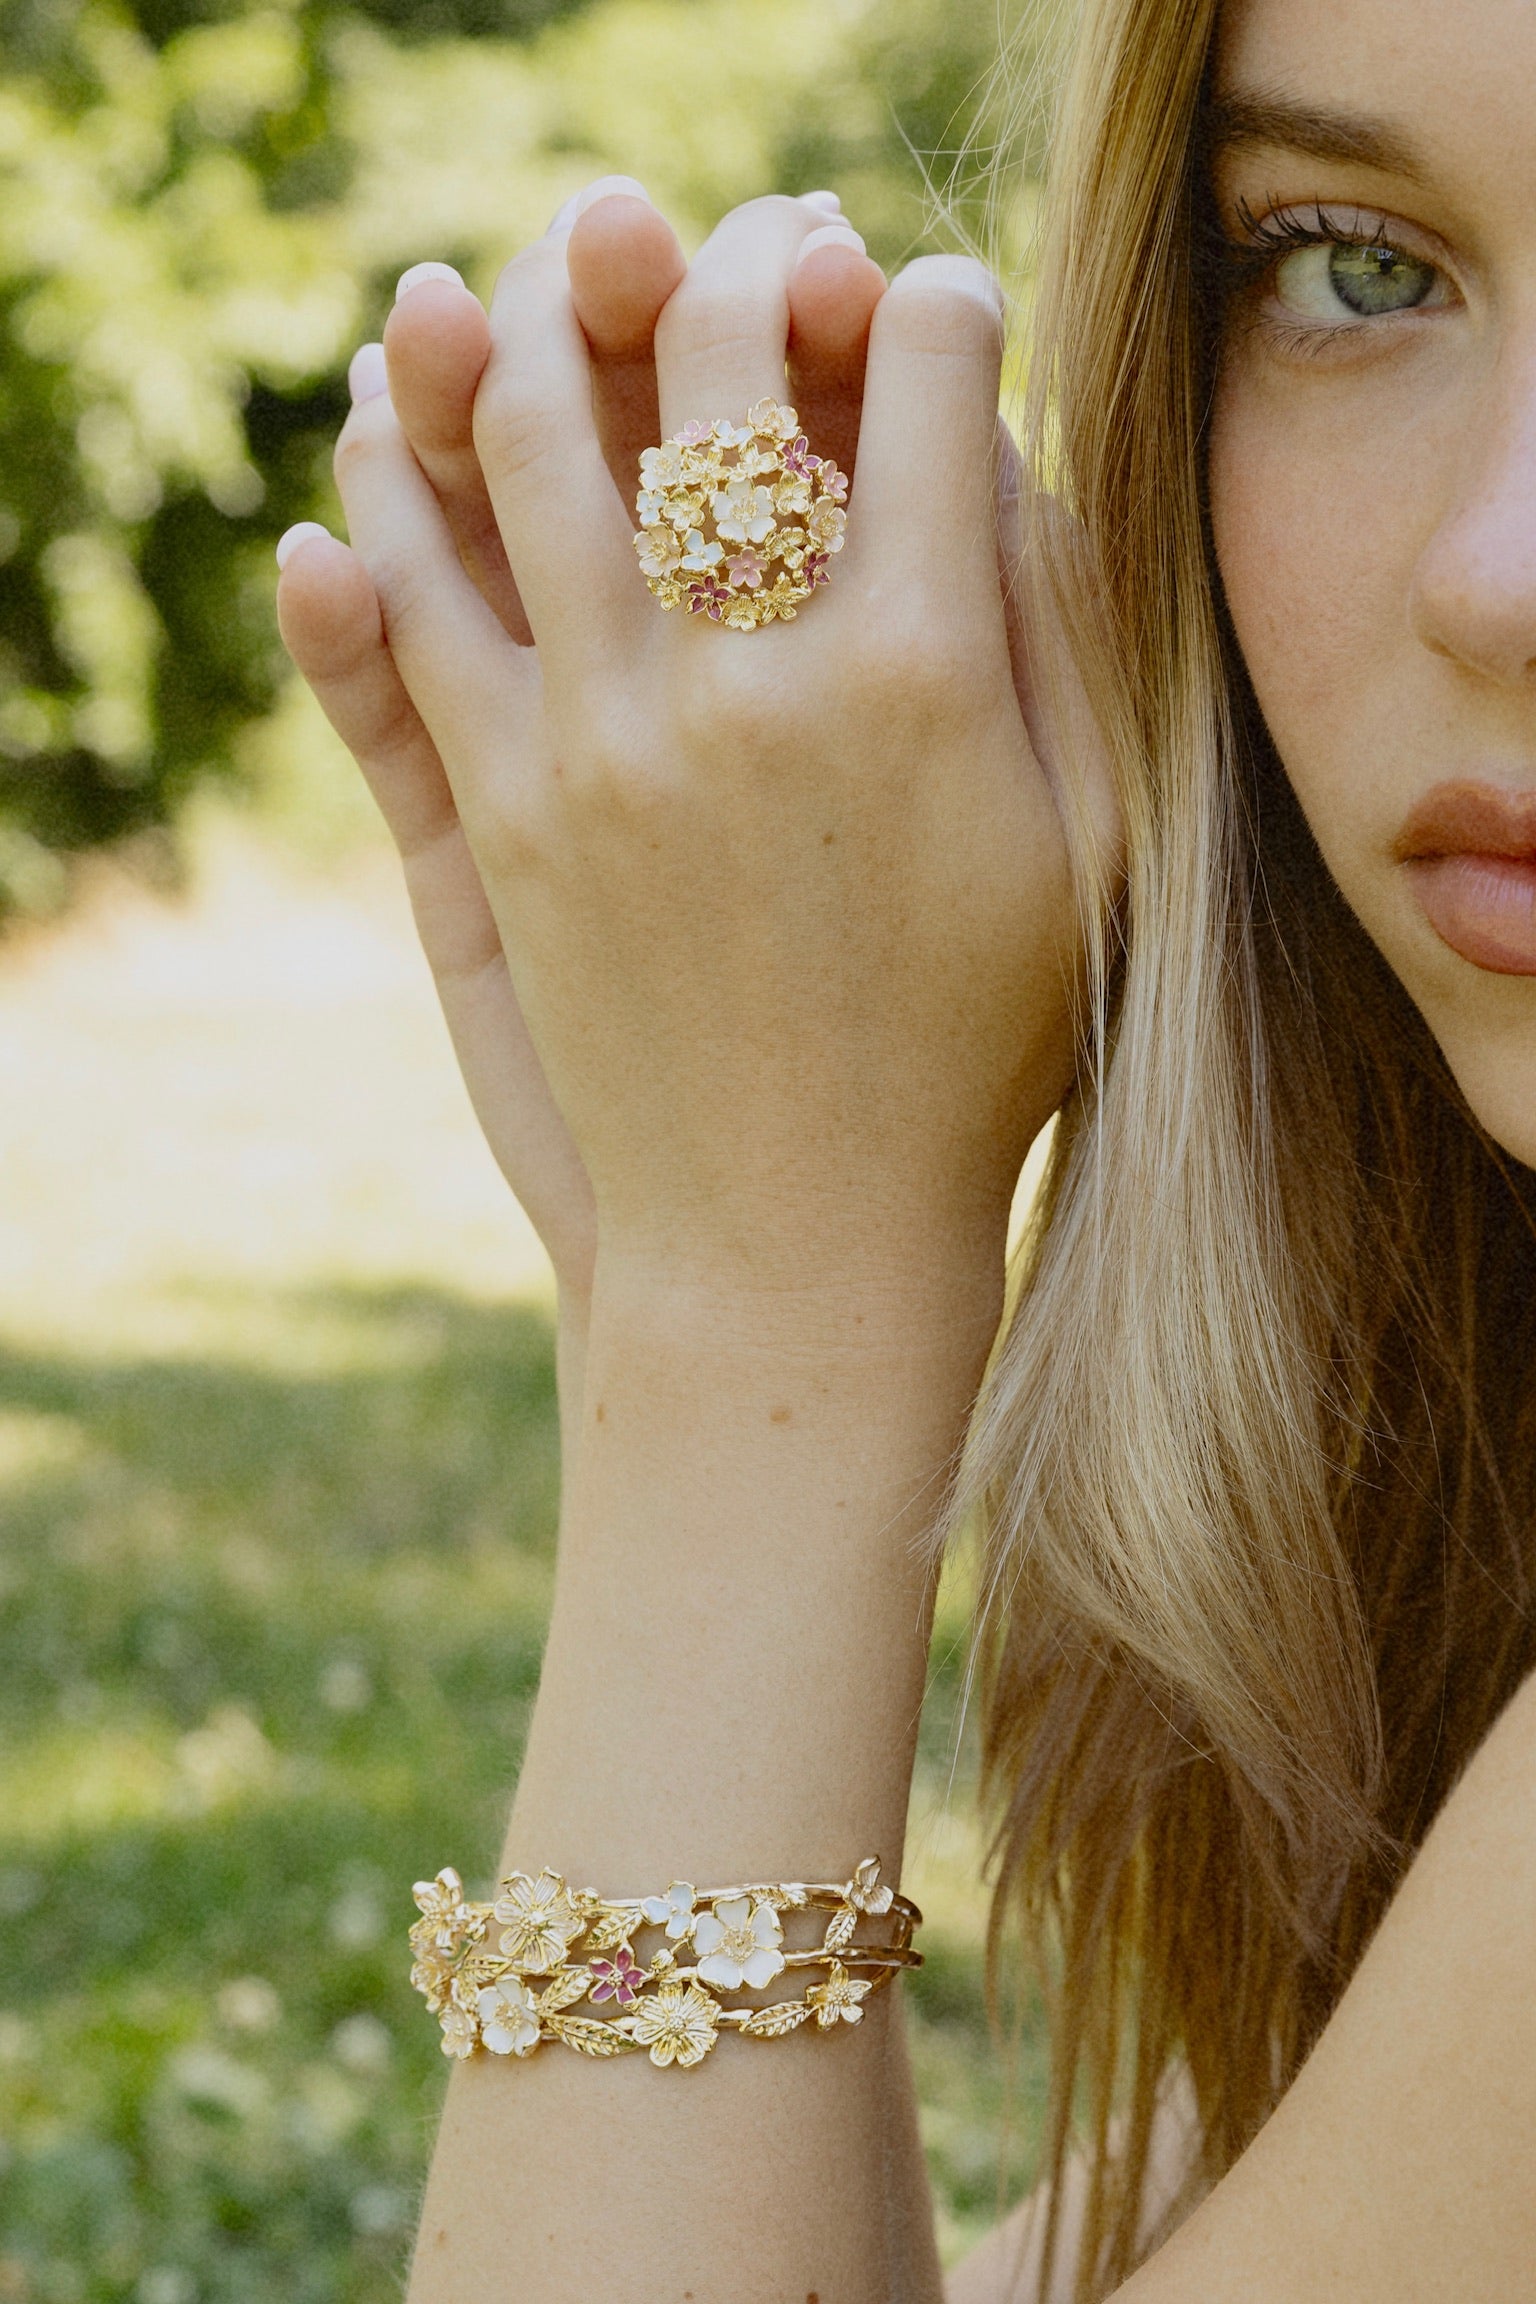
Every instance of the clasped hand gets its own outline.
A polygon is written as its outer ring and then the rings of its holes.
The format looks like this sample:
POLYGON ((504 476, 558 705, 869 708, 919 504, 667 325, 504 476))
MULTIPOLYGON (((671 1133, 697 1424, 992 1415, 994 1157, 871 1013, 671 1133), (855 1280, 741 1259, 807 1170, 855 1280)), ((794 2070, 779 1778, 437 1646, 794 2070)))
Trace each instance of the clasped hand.
POLYGON ((997 1250, 1021 1157, 1070 1078, 1078 932, 1061 814, 1027 728, 1029 640, 1011 627, 1007 501, 997 493, 1000 297, 983 268, 956 256, 918 259, 889 284, 821 209, 774 196, 726 216, 689 267, 657 211, 621 192, 593 202, 507 264, 488 313, 450 277, 423 280, 399 301, 385 337, 390 391, 363 389, 338 442, 337 474, 353 545, 309 537, 285 565, 279 608, 290 651, 367 775, 401 848, 423 940, 482 1124, 571 1293, 586 1290, 599 1249, 680 1280, 764 1292, 997 1250), (734 417, 762 398, 793 399, 813 443, 853 471, 846 548, 797 620, 742 634, 657 607, 637 569, 632 510, 638 449, 697 418, 734 417))

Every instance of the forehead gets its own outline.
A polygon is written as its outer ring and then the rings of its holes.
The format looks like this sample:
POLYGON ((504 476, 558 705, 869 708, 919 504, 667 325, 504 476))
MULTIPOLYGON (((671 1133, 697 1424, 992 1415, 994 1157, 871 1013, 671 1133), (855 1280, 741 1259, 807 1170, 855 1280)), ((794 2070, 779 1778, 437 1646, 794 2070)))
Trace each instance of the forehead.
POLYGON ((1508 200, 1536 201, 1536 0, 1224 0, 1218 32, 1215 85, 1217 98, 1270 98, 1299 107, 1353 116, 1389 131, 1387 140, 1423 164, 1413 172, 1466 183, 1470 174, 1508 200))

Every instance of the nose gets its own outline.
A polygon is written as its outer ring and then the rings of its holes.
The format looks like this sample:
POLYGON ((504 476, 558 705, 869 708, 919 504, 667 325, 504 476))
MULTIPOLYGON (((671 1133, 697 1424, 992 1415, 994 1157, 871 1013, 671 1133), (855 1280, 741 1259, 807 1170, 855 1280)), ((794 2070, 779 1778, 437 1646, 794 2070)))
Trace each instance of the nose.
POLYGON ((1506 343, 1478 423, 1472 429, 1462 481, 1420 557, 1411 584, 1409 610, 1414 633, 1429 649, 1503 685, 1536 685, 1536 329, 1526 329, 1519 344, 1506 343))

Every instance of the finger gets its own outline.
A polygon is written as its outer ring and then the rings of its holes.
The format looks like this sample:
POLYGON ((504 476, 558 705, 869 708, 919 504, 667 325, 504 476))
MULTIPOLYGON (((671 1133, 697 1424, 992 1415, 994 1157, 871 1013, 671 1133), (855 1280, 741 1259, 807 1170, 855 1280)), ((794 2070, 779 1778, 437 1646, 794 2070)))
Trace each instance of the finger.
POLYGON ((532 638, 473 445, 472 422, 475 393, 490 350, 489 324, 481 303, 448 266, 420 264, 403 275, 383 334, 389 392, 405 435, 436 494, 467 570, 514 640, 525 644, 532 638))
POLYGON ((789 326, 788 275, 804 240, 817 225, 817 212, 796 200, 770 195, 733 210, 710 235, 658 321, 655 339, 662 436, 670 436, 691 420, 740 419, 763 397, 783 401, 787 392, 786 353, 789 326))
POLYGON ((443 757, 459 806, 484 804, 487 787, 516 762, 517 731, 526 725, 538 690, 534 652, 513 644, 465 571, 441 508, 398 423, 387 394, 377 392, 354 405, 336 445, 336 478, 356 551, 376 591, 386 639, 407 692, 443 757))
MULTIPOLYGON (((489 324, 482 307, 450 265, 424 262, 403 274, 384 334, 390 393, 409 442, 439 496, 467 568, 514 638, 525 643, 531 636, 471 436, 474 397, 490 348, 489 324)), ((594 404, 599 436, 620 492, 631 488, 639 455, 658 435, 651 338, 656 318, 687 267, 677 236, 632 177, 598 179, 567 202, 549 229, 566 233, 574 302, 592 351, 594 404)))
POLYGON ((592 408, 592 357, 573 303, 564 236, 555 233, 525 250, 503 269, 491 311, 492 350, 475 400, 474 441, 532 630, 542 652, 589 666, 596 643, 609 669, 621 667, 638 639, 646 594, 636 581, 632 518, 607 467, 592 408))
POLYGON ((987 270, 969 258, 945 255, 917 259, 893 280, 872 316, 860 441, 859 518, 849 523, 845 578, 872 567, 932 565, 936 557, 971 587, 974 600, 996 607, 994 465, 1003 334, 1001 295, 987 270))
POLYGON ((814 449, 852 475, 855 471, 869 330, 874 311, 887 286, 884 271, 867 256, 861 235, 840 221, 814 227, 804 240, 787 282, 789 313, 788 361, 790 394, 814 449))
POLYGON ((307 525, 279 542, 278 619, 284 643, 333 729, 356 761, 401 855, 415 900, 424 874, 441 900, 417 907, 434 974, 473 975, 501 955, 500 937, 467 846, 443 761, 402 680, 386 639, 378 595, 364 563, 346 545, 307 525))
POLYGON ((397 844, 405 852, 458 818, 440 758, 406 690, 388 646, 378 598, 370 576, 355 551, 307 522, 279 541, 278 622, 284 643, 331 725, 361 769, 397 844))
POLYGON ((659 315, 687 272, 686 258, 674 232, 649 201, 621 192, 605 192, 578 212, 567 241, 567 262, 574 308, 592 352, 595 423, 603 454, 621 495, 632 496, 639 455, 660 438, 653 340, 659 315))
POLYGON ((582 1272, 590 1260, 590 1188, 573 1141, 547 1089, 508 970, 501 939, 436 747, 408 695, 387 645, 377 593, 357 554, 308 522, 279 541, 278 621, 291 656, 365 777, 400 854, 417 929, 472 1102, 496 1157, 560 1270, 582 1272))

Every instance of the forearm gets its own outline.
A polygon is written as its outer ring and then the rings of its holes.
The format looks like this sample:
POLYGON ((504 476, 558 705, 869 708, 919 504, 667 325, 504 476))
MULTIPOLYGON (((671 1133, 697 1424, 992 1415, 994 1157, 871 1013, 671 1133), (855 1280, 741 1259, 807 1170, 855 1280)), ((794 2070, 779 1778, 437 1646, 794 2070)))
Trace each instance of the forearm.
MULTIPOLYGON (((931 1580, 920 1549, 998 1317, 1000 1242, 908 1272, 826 1284, 794 1302, 712 1304, 600 1266, 587 1345, 580 1446, 570 1467, 550 1642, 505 1857, 509 1867, 553 1868, 611 1894, 769 1877, 841 1877, 867 1852, 898 1872, 925 1663, 931 1580)), ((598 2066, 547 2049, 516 2069, 483 2058, 455 2075, 427 2204, 412 2304, 517 2295, 521 2304, 616 2304, 691 2294, 698 2304, 874 2304, 939 2297, 930 2236, 910 2223, 891 2266, 890 2199, 915 2173, 910 2087, 887 1992, 858 2027, 758 2044, 728 2038, 696 2071, 657 2071, 641 2057, 598 2066)))
POLYGON ((558 1295, 555 1346, 557 1402, 562 1465, 567 1472, 574 1465, 580 1442, 585 1369, 590 1319, 590 1301, 587 1291, 561 1285, 558 1295))

